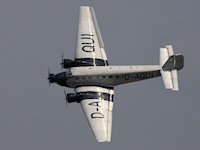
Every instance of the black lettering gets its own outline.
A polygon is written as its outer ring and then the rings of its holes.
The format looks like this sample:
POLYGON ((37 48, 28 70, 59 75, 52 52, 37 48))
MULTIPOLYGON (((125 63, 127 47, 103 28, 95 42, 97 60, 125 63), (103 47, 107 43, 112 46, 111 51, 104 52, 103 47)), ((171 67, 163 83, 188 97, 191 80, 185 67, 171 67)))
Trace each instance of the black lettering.
POLYGON ((153 72, 150 72, 146 73, 146 78, 153 78, 154 76, 153 72))
POLYGON ((93 36, 95 35, 89 34, 81 34, 81 36, 93 36))
POLYGON ((150 73, 146 73, 145 77, 148 79, 149 77, 150 79, 150 73))
POLYGON ((91 118, 104 118, 104 115, 103 114, 99 112, 96 112, 91 114, 91 118))
POLYGON ((152 78, 153 77, 153 73, 152 72, 148 72, 150 73, 147 73, 146 78, 152 78))
POLYGON ((82 50, 85 52, 94 52, 95 50, 95 45, 94 47, 95 40, 94 39, 94 35, 90 34, 81 34, 82 43, 81 41, 82 46, 82 50))
POLYGON ((88 52, 94 52, 95 51, 95 47, 94 46, 86 45, 88 46, 83 46, 82 49, 83 51, 88 52))
POLYGON ((100 101, 99 101, 95 102, 94 102, 87 104, 93 106, 102 107, 99 105, 100 101))
POLYGON ((133 74, 135 75, 131 77, 134 78, 136 80, 140 80, 144 79, 153 78, 154 76, 153 72, 147 72, 143 73, 139 73, 133 74))
POLYGON ((125 80, 129 80, 130 79, 130 75, 128 74, 125 75, 125 80))
POLYGON ((140 79, 145 79, 145 73, 141 73, 140 75, 140 79))
POLYGON ((80 39, 86 39, 86 42, 82 42, 81 44, 94 44, 94 39, 93 39, 90 37, 83 37, 80 39))
POLYGON ((137 75, 136 73, 135 78, 135 79, 139 79, 140 78, 138 73, 137 75))

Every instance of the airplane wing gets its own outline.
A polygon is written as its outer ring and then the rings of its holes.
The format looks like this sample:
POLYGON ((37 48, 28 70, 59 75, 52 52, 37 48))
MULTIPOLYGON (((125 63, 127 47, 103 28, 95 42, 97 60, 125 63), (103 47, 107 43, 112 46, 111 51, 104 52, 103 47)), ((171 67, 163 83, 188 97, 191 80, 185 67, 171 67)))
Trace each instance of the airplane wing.
POLYGON ((79 97, 80 103, 87 119, 90 126, 98 142, 109 142, 111 141, 112 123, 112 119, 113 101, 114 91, 115 90, 106 88, 95 86, 83 86, 75 89, 76 92, 79 97))
POLYGON ((75 56, 75 60, 79 67, 80 66, 106 66, 108 65, 107 58, 104 47, 104 45, 100 31, 98 25, 94 10, 93 9, 92 7, 85 6, 81 6, 80 8, 79 21, 77 35, 76 47, 75 56))

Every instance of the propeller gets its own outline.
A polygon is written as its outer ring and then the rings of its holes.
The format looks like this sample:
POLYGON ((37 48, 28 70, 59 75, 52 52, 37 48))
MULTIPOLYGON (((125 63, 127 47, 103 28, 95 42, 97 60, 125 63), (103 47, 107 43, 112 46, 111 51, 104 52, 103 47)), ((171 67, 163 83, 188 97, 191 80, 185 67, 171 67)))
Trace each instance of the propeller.
POLYGON ((66 108, 68 105, 67 94, 64 88, 65 100, 66 104, 66 108))
POLYGON ((49 86, 50 88, 50 84, 55 82, 56 78, 56 76, 54 74, 50 73, 50 69, 48 69, 48 78, 47 78, 49 81, 49 86))
POLYGON ((49 86, 50 88, 50 83, 51 85, 50 80, 50 68, 48 68, 48 78, 47 78, 49 82, 49 86))
POLYGON ((64 55, 62 51, 61 61, 60 66, 61 64, 61 71, 64 67, 64 55))

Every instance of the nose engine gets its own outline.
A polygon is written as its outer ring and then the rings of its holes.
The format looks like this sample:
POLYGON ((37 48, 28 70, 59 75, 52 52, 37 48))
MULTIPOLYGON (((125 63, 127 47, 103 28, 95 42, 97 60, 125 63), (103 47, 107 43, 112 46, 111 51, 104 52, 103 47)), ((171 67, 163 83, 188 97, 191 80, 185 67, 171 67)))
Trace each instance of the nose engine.
POLYGON ((49 79, 49 83, 53 83, 56 82, 56 76, 53 74, 49 74, 48 81, 49 79))
POLYGON ((49 83, 55 83, 62 86, 67 86, 66 82, 67 80, 67 76, 66 72, 62 72, 57 74, 56 75, 51 73, 50 72, 47 79, 49 80, 49 83))

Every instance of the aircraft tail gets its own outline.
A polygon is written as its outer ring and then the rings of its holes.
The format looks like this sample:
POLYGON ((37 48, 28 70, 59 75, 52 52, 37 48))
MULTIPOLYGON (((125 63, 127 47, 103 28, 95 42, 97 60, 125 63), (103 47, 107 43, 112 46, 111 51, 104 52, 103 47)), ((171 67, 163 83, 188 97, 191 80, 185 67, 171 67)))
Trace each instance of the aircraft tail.
POLYGON ((162 67, 162 69, 160 71, 164 84, 164 85, 166 89, 170 89, 174 91, 178 91, 179 90, 178 79, 177 71, 183 68, 184 64, 184 59, 183 55, 179 54, 174 55, 173 49, 171 45, 168 45, 164 48, 160 48, 160 64, 162 67))

